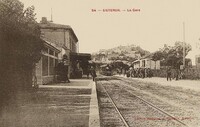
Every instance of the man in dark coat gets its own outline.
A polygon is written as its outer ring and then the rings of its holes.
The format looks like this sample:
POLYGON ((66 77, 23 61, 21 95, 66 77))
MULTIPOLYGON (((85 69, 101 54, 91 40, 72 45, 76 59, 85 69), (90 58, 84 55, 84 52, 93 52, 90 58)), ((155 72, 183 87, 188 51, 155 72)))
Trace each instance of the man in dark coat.
POLYGON ((167 82, 169 78, 170 82, 171 80, 171 68, 167 68, 167 82))
POLYGON ((58 80, 61 81, 68 82, 69 83, 70 82, 68 76, 68 66, 63 64, 65 63, 62 61, 59 63, 58 64, 57 69, 58 73, 57 71, 59 78, 58 80))
POLYGON ((95 77, 97 77, 96 72, 94 67, 92 65, 90 72, 92 76, 93 80, 94 81, 95 81, 95 77))

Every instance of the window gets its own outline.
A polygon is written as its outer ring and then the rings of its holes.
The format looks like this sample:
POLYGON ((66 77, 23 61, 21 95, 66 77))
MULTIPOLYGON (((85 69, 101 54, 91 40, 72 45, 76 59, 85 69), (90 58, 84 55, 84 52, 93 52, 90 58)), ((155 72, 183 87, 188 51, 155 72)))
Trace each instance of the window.
POLYGON ((200 63, 200 57, 196 58, 198 59, 198 63, 200 63))
POLYGON ((50 50, 49 49, 49 54, 52 55, 54 55, 54 51, 50 50))
POLYGON ((49 75, 54 75, 54 59, 53 58, 49 58, 49 75))
POLYGON ((43 56, 42 59, 42 76, 47 76, 48 74, 48 57, 47 56, 43 56))
POLYGON ((145 67, 145 62, 147 61, 143 60, 142 63, 142 67, 145 67))
POLYGON ((55 53, 55 56, 58 57, 58 53, 55 53))
POLYGON ((72 51, 72 41, 70 37, 69 45, 70 43, 69 47, 72 51))
POLYGON ((44 53, 48 53, 48 48, 45 47, 43 50, 44 53))
POLYGON ((57 67, 58 63, 58 59, 55 59, 55 67, 57 67))

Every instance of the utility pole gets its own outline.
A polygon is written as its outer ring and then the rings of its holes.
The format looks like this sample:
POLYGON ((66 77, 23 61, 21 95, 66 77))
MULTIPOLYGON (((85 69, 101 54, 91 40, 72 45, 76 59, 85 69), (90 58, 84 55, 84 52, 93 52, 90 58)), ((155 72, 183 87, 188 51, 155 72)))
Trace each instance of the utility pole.
POLYGON ((53 22, 53 18, 52 9, 51 7, 51 21, 49 22, 53 22))
MULTIPOLYGON (((197 44, 197 49, 200 49, 200 43, 199 41, 197 44)), ((199 40, 200 41, 200 37, 199 40)))
POLYGON ((185 23, 183 21, 183 68, 185 68, 185 54, 186 56, 185 49, 185 23))

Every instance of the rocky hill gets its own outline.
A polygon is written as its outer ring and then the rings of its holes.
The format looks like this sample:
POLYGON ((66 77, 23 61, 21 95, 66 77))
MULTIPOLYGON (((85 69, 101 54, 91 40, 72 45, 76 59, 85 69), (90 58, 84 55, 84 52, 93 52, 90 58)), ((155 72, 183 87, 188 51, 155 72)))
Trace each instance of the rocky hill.
POLYGON ((143 49, 139 46, 133 45, 129 45, 125 46, 120 46, 110 49, 101 49, 99 52, 95 53, 92 54, 92 59, 96 61, 104 61, 117 60, 121 60, 130 61, 130 62, 140 58, 143 56, 144 56, 150 53, 150 52, 143 49))

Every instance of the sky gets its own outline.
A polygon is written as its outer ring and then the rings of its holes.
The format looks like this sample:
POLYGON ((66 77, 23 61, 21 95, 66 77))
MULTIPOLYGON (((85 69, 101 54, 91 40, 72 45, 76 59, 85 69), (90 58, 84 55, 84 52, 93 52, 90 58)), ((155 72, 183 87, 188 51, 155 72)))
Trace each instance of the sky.
POLYGON ((38 22, 41 20, 41 17, 47 17, 50 21, 51 17, 51 7, 52 9, 53 23, 69 25, 71 26, 79 40, 79 52, 86 53, 91 53, 99 51, 101 49, 107 49, 116 47, 122 45, 130 45, 132 44, 140 46, 144 49, 152 52, 156 51, 164 46, 164 44, 173 45, 177 41, 183 41, 183 33, 185 33, 185 42, 192 45, 192 50, 187 57, 192 59, 192 63, 194 64, 195 55, 200 54, 200 47, 198 50, 196 47, 197 43, 200 43, 200 0, 19 0, 27 7, 33 5, 35 6, 36 17, 38 22), (120 10, 120 12, 103 12, 107 9, 111 9, 120 10), (184 24, 185 32, 183 32, 183 22, 184 24), (135 10, 141 10, 139 11, 132 11, 135 10))

